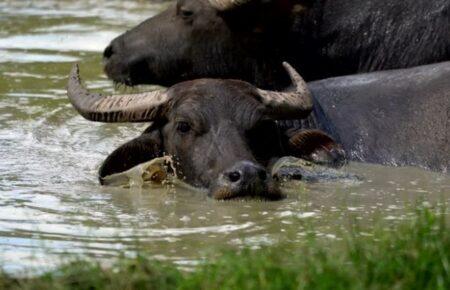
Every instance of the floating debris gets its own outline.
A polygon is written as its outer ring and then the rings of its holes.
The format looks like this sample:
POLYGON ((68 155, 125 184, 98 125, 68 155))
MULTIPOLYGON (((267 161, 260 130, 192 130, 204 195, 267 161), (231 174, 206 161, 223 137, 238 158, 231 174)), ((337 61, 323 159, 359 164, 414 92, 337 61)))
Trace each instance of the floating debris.
POLYGON ((172 157, 168 156, 163 156, 144 163, 139 164, 126 171, 110 175, 103 178, 104 185, 115 186, 120 186, 128 188, 141 188, 145 185, 157 185, 170 184, 173 180, 177 178, 176 170, 174 166, 172 157))

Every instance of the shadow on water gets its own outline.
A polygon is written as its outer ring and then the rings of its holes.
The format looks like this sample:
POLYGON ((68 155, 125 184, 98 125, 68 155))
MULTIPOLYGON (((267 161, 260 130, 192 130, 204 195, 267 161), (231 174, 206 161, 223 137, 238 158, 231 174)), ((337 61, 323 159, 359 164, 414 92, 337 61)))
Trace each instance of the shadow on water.
POLYGON ((351 220, 359 220, 365 227, 372 227, 380 215, 387 226, 409 216, 408 204, 450 202, 450 183, 448 175, 440 175, 413 168, 392 168, 373 165, 351 164, 344 170, 362 176, 362 181, 340 181, 308 184, 292 183, 286 185, 287 199, 278 202, 242 201, 219 202, 206 198, 204 194, 183 189, 167 187, 134 193, 122 188, 101 187, 97 184, 96 171, 102 159, 118 145, 140 133, 146 125, 116 124, 98 124, 85 121, 72 109, 65 95, 66 78, 72 62, 80 62, 88 87, 112 92, 115 88, 102 74, 100 52, 113 37, 159 11, 167 4, 153 4, 146 1, 118 1, 20 1, 3 1, 0 5, 0 169, 0 263, 12 271, 33 266, 51 265, 69 253, 86 255, 105 259, 123 254, 132 254, 137 250, 144 250, 159 258, 172 260, 186 264, 199 258, 203 252, 213 248, 270 245, 278 242, 301 243, 303 236, 311 232, 328 239, 339 239, 339 235, 346 230, 351 220))

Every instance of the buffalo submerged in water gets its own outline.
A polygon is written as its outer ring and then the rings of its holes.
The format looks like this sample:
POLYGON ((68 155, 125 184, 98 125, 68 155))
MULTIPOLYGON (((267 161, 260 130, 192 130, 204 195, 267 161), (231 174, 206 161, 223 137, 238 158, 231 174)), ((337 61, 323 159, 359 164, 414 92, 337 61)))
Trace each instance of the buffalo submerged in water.
POLYGON ((267 1, 251 0, 179 0, 165 11, 147 20, 113 40, 104 52, 105 72, 114 81, 131 85, 149 83, 169 86, 182 81, 199 78, 229 78, 245 80, 262 88, 283 88, 290 84, 284 72, 280 62, 287 61, 297 68, 306 80, 322 79, 327 77, 365 72, 411 67, 450 60, 450 0, 327 0, 321 1, 299 0, 271 0, 267 1))
POLYGON ((342 143, 351 160, 394 165, 412 165, 445 172, 449 169, 449 75, 450 43, 449 1, 441 0, 374 1, 370 0, 311 1, 291 0, 256 1, 180 0, 165 11, 147 20, 113 40, 104 53, 106 75, 116 82, 129 84, 152 83, 170 85, 178 81, 201 77, 221 77, 242 79, 262 87, 287 87, 287 78, 281 71, 280 59, 289 61, 309 79, 371 71, 386 70, 382 72, 331 78, 309 83, 316 105, 311 117, 301 122, 285 122, 285 128, 320 128, 342 143), (389 69, 412 67, 395 71, 389 69))
MULTIPOLYGON (((117 97, 106 98, 119 107, 104 108, 80 107, 77 102, 92 102, 98 98, 90 99, 74 80, 73 75, 69 84, 69 95, 75 105, 86 118, 101 121, 136 121, 155 120, 154 124, 140 137, 120 148, 108 158, 100 171, 100 177, 128 169, 137 164, 166 153, 175 153, 183 156, 186 176, 196 183, 196 178, 208 178, 198 183, 208 187, 220 172, 231 166, 227 156, 252 156, 245 159, 267 161, 276 156, 293 155, 321 163, 342 163, 343 151, 333 140, 342 145, 350 160, 402 166, 411 165, 447 173, 450 165, 450 117, 450 61, 412 68, 332 78, 308 83, 314 105, 310 104, 309 95, 299 94, 306 103, 291 112, 293 107, 282 105, 281 99, 277 106, 281 113, 271 117, 280 120, 275 124, 260 116, 268 116, 260 112, 268 109, 255 101, 264 90, 256 89, 247 83, 234 80, 199 80, 181 83, 170 88, 164 95, 177 95, 169 99, 168 106, 152 106, 146 94, 132 96, 133 102, 124 108, 118 106, 125 101, 117 97), (233 124, 233 132, 223 129, 219 124, 233 124), (193 122, 183 122, 184 115, 197 121, 193 122), (210 129, 197 131, 197 123, 210 129), (215 156, 212 161, 206 161, 204 157, 207 152, 209 156, 215 156), (134 118, 117 119, 125 113, 134 118), (238 119, 230 122, 230 114, 238 119), (187 135, 173 133, 187 131, 187 135), (204 136, 208 137, 196 138, 190 136, 204 136), (179 108, 184 114, 177 114, 179 108), (152 110, 146 108, 150 103, 152 110), (178 148, 181 143, 184 149, 178 148)), ((272 92, 267 95, 275 97, 281 93, 272 92)), ((167 103, 161 99, 156 103, 167 103)))
POLYGON ((313 95, 314 107, 312 114, 306 120, 288 121, 286 126, 295 130, 313 128, 318 128, 323 130, 343 146, 350 160, 400 166, 412 165, 436 171, 448 172, 450 165, 450 62, 439 63, 405 69, 376 72, 332 78, 307 83, 313 95))
POLYGON ((267 169, 273 161, 284 155, 293 155, 321 163, 338 166, 344 163, 345 157, 342 148, 327 135, 315 129, 284 132, 280 129, 275 120, 306 117, 310 114, 313 106, 311 96, 306 84, 293 68, 286 63, 285 67, 291 78, 294 86, 293 91, 285 92, 270 91, 259 89, 245 82, 237 80, 201 79, 179 83, 164 91, 155 91, 141 94, 106 96, 91 93, 81 86, 78 69, 75 65, 69 78, 68 89, 69 99, 82 116, 90 120, 104 122, 137 122, 154 121, 141 136, 124 144, 107 157, 99 171, 100 182, 107 176, 130 169, 136 165, 164 155, 172 156, 176 161, 177 172, 190 184, 209 189, 209 195, 218 199, 225 199, 246 196, 256 196, 269 199, 280 199, 283 195, 267 169))

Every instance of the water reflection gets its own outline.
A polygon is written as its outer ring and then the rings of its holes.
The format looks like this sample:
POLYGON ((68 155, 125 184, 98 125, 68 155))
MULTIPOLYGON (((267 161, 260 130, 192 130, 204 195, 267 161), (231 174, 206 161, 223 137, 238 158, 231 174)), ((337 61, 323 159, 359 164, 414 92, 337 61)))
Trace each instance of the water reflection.
POLYGON ((103 75, 101 65, 101 51, 112 37, 157 12, 164 4, 153 4, 146 1, 8 1, 0 3, 0 163, 0 262, 10 271, 32 266, 51 265, 69 253, 105 258, 134 253, 137 249, 144 250, 159 258, 175 260, 184 265, 194 263, 204 252, 214 248, 250 246, 255 247, 281 242, 299 243, 307 233, 313 232, 325 239, 338 239, 353 219, 370 228, 379 215, 389 225, 412 214, 408 205, 423 201, 431 203, 450 201, 450 183, 448 175, 441 175, 412 168, 390 168, 374 165, 352 164, 345 170, 363 177, 361 182, 292 183, 285 185, 287 199, 275 202, 247 201, 213 201, 201 193, 180 188, 163 188, 131 193, 128 189, 99 187, 96 178, 96 171, 101 161, 116 147, 137 135, 145 128, 145 124, 98 124, 85 121, 70 106, 65 96, 66 77, 73 61, 79 61, 89 87, 112 92, 114 87, 103 75))

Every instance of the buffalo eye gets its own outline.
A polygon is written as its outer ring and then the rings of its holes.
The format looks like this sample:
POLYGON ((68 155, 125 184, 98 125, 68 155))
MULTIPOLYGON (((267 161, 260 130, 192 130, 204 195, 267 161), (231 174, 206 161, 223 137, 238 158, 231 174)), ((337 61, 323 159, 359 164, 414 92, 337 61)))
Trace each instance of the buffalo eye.
POLYGON ((191 125, 187 122, 185 122, 181 121, 176 124, 176 127, 177 131, 181 132, 182 133, 186 133, 190 131, 191 129, 191 125))
POLYGON ((188 19, 194 15, 192 14, 194 14, 192 10, 189 10, 185 8, 181 8, 180 11, 181 16, 186 19, 188 19))

